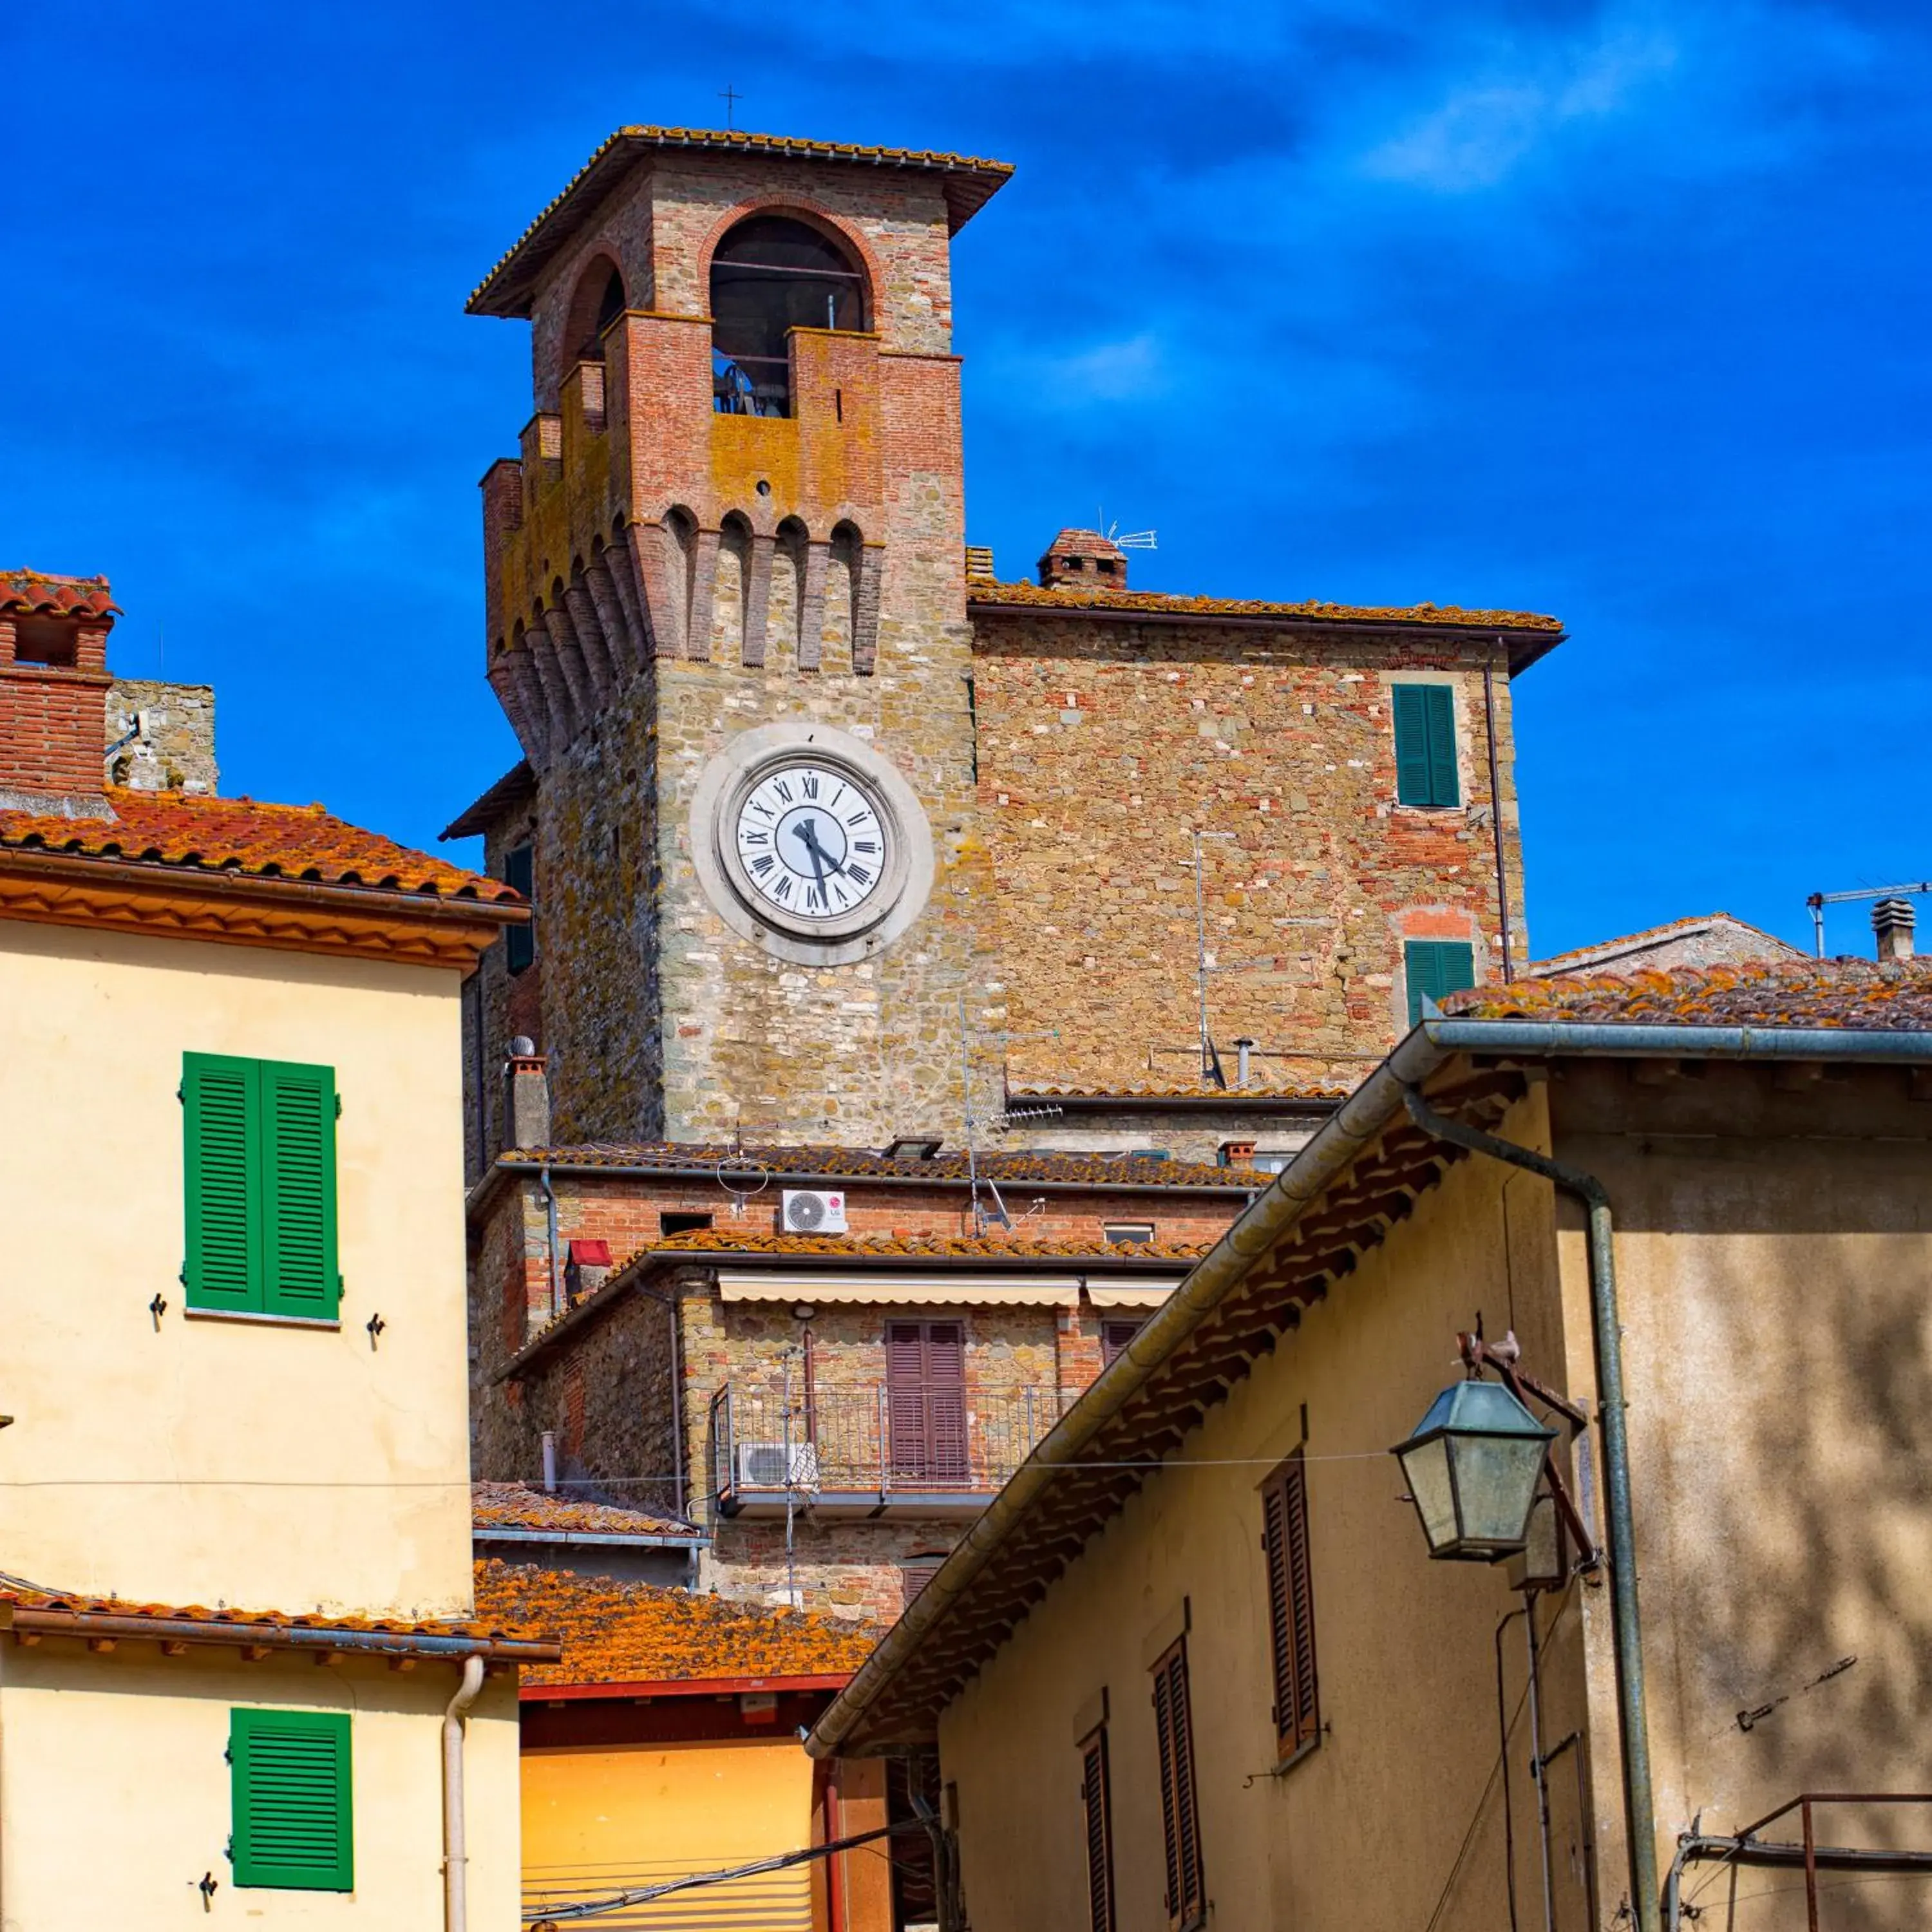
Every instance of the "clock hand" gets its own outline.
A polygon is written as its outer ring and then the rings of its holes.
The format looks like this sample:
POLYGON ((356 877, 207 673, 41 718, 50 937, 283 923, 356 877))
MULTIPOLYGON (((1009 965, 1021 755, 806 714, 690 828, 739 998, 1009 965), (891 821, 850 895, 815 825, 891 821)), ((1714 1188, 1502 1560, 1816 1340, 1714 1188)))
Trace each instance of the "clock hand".
POLYGON ((807 818, 794 828, 795 836, 799 836, 805 844, 814 867, 818 888, 822 898, 824 895, 825 883, 824 862, 826 856, 817 841, 814 822, 807 818))

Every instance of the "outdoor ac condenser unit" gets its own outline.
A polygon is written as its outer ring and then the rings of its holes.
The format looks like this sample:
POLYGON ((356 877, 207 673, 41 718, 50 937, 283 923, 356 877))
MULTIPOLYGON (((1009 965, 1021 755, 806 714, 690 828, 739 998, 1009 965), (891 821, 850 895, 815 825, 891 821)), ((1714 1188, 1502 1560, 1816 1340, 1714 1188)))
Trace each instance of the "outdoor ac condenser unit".
POLYGON ((813 1444, 795 1442, 789 1445, 790 1478, 787 1475, 788 1445, 782 1441, 738 1442, 736 1447, 736 1484, 740 1489, 816 1490, 820 1482, 816 1449, 813 1444))
POLYGON ((787 1189, 782 1192, 782 1220, 784 1231, 789 1233, 844 1233, 847 1230, 844 1197, 842 1192, 787 1189))

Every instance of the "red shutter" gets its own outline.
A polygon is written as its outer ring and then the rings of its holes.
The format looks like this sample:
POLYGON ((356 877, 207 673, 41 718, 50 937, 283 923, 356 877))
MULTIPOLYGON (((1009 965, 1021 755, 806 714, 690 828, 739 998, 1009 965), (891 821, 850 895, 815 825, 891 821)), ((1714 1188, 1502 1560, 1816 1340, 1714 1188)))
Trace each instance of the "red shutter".
POLYGON ((1279 1748, 1285 1757, 1313 1742, 1318 1735, 1318 1708, 1305 1462, 1299 1449, 1270 1477, 1262 1492, 1264 1550, 1270 1615, 1276 1722, 1279 1748))
POLYGON ((1154 1704, 1160 1753, 1168 1924, 1178 1932, 1186 1932, 1205 1922, 1204 1882, 1192 1754, 1185 1641, 1184 1637, 1154 1666, 1154 1704))
POLYGON ((1082 1746, 1082 1791, 1091 1932, 1115 1932, 1111 1849, 1111 1804, 1106 1734, 1104 1726, 1092 1733, 1082 1746))

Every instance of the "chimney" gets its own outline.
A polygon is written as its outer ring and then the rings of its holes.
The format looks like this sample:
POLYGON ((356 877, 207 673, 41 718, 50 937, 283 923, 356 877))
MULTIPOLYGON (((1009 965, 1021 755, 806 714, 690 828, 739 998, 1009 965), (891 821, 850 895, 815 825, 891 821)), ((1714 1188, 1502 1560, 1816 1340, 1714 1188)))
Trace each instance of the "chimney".
POLYGON ((1042 586, 1073 590, 1121 590, 1127 588, 1127 562, 1124 551, 1108 538, 1094 530, 1068 529, 1061 531, 1038 562, 1039 580, 1042 586))
POLYGON ((546 1057, 538 1052, 535 1042, 525 1035, 512 1040, 505 1069, 506 1093, 505 1120, 506 1144, 510 1148, 534 1148, 549 1146, 552 1128, 546 1057))
POLYGON ((106 640, 117 614, 106 578, 58 578, 24 570, 0 572, 0 807, 72 818, 111 818, 104 792, 106 700, 112 682, 106 666, 106 640))
POLYGON ((1220 1146, 1220 1165, 1226 1167, 1247 1167, 1252 1165, 1256 1151, 1257 1142, 1250 1140, 1225 1140, 1220 1146))
POLYGON ((1252 1036, 1241 1036, 1235 1039, 1232 1043, 1237 1050, 1237 1086, 1240 1088, 1246 1088, 1250 1082, 1252 1052, 1257 1042, 1252 1036))
POLYGON ((1906 898, 1895 898, 1881 900, 1874 906, 1871 917, 1876 942, 1876 956, 1880 962, 1906 962, 1914 957, 1913 931, 1916 922, 1915 910, 1906 898))

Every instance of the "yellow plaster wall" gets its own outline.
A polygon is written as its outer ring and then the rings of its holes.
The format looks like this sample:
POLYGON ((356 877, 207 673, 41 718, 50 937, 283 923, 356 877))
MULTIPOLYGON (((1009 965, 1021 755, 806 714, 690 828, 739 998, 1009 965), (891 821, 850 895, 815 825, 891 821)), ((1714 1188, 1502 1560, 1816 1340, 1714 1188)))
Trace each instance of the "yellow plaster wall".
MULTIPOLYGON (((976 1932, 1086 1924, 1076 1731, 1082 1707, 1107 1691, 1119 1932, 1165 1932, 1159 1785, 1148 1667, 1186 1599, 1203 1852, 1216 1926, 1396 1927, 1486 1932, 1508 1922, 1505 1898, 1493 1631, 1515 1601, 1499 1569, 1430 1563, 1388 1445, 1405 1438, 1454 1368, 1453 1333, 1484 1314, 1491 1336, 1515 1324, 1532 1363, 1557 1371, 1563 1356, 1550 1283, 1555 1265, 1548 1190, 1483 1162, 1463 1162, 1254 1370, 1084 1551, 945 1715, 940 1734, 944 1778, 957 1784, 967 1900, 976 1932), (1300 1438, 1305 1406, 1322 1736, 1318 1749, 1277 1778, 1257 1484, 1300 1438)), ((1576 1601, 1546 1608, 1545 1738, 1553 1742, 1582 1717, 1576 1601)), ((1555 1792, 1558 1932, 1581 1932, 1587 1920, 1574 1774, 1555 1792)), ((1540 1911, 1533 1814, 1520 1776, 1514 1789, 1519 1898, 1526 1924, 1540 1911)), ((1506 1694, 1514 1710, 1526 1682, 1521 1622, 1505 1637, 1506 1694)), ((1540 1144, 1541 1100, 1519 1106, 1504 1130, 1540 1144)), ((1513 1748, 1519 1766, 1529 1754, 1520 1720, 1513 1748)))
MULTIPOLYGON (((233 1653, 199 1652, 164 1661, 152 1646, 126 1645, 109 1657, 52 1641, 34 1650, 0 1649, 0 1927, 5 1932, 108 1932, 108 1928, 348 1926, 362 1932, 425 1932, 442 1924, 440 1739, 442 1710, 459 1681, 455 1665, 423 1663, 407 1675, 361 1662, 320 1668, 304 1658, 242 1664, 233 1653), (224 1759, 231 1709, 238 1706, 350 1712, 356 1889, 347 1894, 235 1887, 225 1852, 231 1827, 230 1771, 224 1759), (220 1885, 207 1912, 196 1884, 206 1873, 220 1885)), ((473 1932, 508 1932, 518 1923, 517 1706, 512 1682, 489 1678, 467 1724, 466 1809, 470 1840, 470 1922, 473 1932)))
POLYGON ((0 1326, 8 1338, 0 1406, 16 1420, 0 1435, 0 1568, 45 1585, 165 1602, 339 1611, 460 1612, 470 1601, 458 976, 454 971, 0 922, 0 1120, 6 1123, 14 1184, 0 1268, 0 1326), (182 1071, 186 1050, 332 1064, 344 1107, 338 1128, 342 1324, 338 1333, 184 1317, 182 1071), (364 1325, 379 1312, 387 1325, 374 1348, 364 1325), (158 1325, 148 1309, 158 1293, 168 1305, 158 1325))
MULTIPOLYGON (((644 1886, 694 1872, 722 1869, 802 1846, 812 1841, 812 1763, 790 1736, 748 1743, 602 1746, 534 1750, 523 1759, 523 1826, 525 1888, 532 1902, 644 1886)), ((806 1932, 812 1922, 810 1868, 803 1866, 692 1892, 671 1914, 680 1924, 757 1924, 763 1932, 806 1932)))

